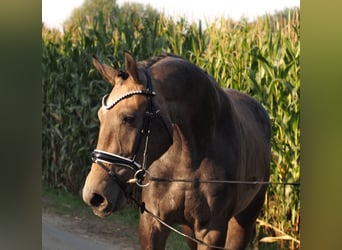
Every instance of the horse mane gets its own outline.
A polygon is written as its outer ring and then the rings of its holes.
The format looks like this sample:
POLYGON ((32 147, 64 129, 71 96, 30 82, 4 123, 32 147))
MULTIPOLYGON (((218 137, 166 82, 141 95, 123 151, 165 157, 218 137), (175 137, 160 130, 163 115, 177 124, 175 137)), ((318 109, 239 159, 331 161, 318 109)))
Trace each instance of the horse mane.
MULTIPOLYGON (((150 68, 151 66, 163 59, 167 57, 171 57, 180 59, 187 60, 181 56, 171 53, 166 52, 162 52, 160 55, 151 57, 151 58, 142 61, 138 61, 137 64, 138 67, 146 69, 150 68)), ((210 75, 209 75, 207 71, 201 68, 200 68, 210 79, 210 80, 218 85, 218 84, 214 78, 210 75)))
POLYGON ((171 57, 184 59, 183 57, 170 53, 166 52, 162 52, 160 55, 156 56, 154 56, 146 60, 141 61, 137 62, 138 67, 141 67, 147 69, 159 61, 167 57, 171 57))

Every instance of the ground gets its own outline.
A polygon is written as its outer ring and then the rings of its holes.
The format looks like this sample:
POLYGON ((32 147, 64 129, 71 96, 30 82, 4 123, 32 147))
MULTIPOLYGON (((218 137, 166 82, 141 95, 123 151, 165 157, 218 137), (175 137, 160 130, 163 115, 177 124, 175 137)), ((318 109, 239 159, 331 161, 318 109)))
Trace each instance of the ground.
POLYGON ((99 218, 91 214, 90 209, 86 207, 76 206, 62 199, 56 201, 56 197, 47 194, 43 194, 42 201, 42 249, 50 250, 63 249, 80 249, 84 250, 89 249, 107 250, 106 249, 117 250, 121 249, 130 250, 140 249, 138 237, 138 230, 136 225, 127 225, 130 223, 110 218, 99 218))

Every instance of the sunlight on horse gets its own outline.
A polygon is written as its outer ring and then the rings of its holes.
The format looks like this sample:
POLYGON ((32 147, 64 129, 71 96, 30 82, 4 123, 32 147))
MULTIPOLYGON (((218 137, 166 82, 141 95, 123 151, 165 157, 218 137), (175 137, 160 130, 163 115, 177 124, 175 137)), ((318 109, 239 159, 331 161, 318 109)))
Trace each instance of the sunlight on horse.
MULTIPOLYGON (((195 65, 175 55, 165 54, 137 63, 130 53, 125 52, 125 70, 121 71, 101 63, 94 57, 94 65, 104 79, 112 85, 112 91, 103 97, 102 104, 98 112, 100 126, 97 146, 92 155, 93 162, 83 189, 83 200, 93 208, 95 214, 102 217, 124 208, 136 184, 142 187, 142 199, 146 209, 169 225, 182 225, 184 233, 198 242, 187 239, 190 249, 214 249, 214 245, 222 249, 245 249, 252 237, 257 217, 263 205, 267 185, 260 184, 269 180, 270 145, 271 127, 268 115, 262 106, 254 99, 245 94, 229 89, 222 89, 212 77, 195 65), (257 184, 235 183, 224 183, 224 181, 249 181, 257 184)), ((164 249, 170 230, 145 211, 140 216, 139 235, 142 249, 164 249)))

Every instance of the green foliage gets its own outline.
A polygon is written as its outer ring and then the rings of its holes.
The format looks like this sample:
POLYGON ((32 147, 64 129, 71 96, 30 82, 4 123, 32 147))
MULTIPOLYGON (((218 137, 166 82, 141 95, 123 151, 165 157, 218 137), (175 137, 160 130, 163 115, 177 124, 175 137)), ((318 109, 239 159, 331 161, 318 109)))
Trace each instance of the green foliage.
MULTIPOLYGON (((91 57, 94 53, 103 61, 118 68, 122 67, 122 52, 126 49, 132 52, 139 61, 158 54, 163 51, 170 52, 183 56, 204 69, 216 79, 222 87, 234 88, 251 95, 261 102, 268 112, 272 121, 273 135, 272 139, 271 182, 300 182, 300 131, 299 127, 300 69, 299 10, 295 9, 277 16, 265 16, 252 23, 243 20, 236 22, 228 19, 219 19, 204 28, 202 22, 190 24, 181 18, 177 20, 163 16, 150 7, 136 4, 123 6, 119 9, 115 4, 105 12, 98 11, 92 16, 65 26, 64 34, 43 27, 42 35, 43 105, 42 110, 43 132, 43 168, 42 179, 51 186, 61 186, 73 192, 79 192, 91 164, 89 154, 96 145, 98 129, 97 111, 102 95, 109 91, 109 87, 95 71, 91 63, 91 57)), ((261 218, 289 234, 299 237, 299 213, 300 209, 299 188, 291 186, 270 185, 261 218)))

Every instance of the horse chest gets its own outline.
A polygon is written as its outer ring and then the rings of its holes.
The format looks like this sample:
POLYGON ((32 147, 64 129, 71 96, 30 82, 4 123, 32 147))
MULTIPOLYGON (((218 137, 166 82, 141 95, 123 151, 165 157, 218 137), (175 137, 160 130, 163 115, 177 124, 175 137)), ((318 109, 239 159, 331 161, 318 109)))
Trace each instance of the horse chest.
POLYGON ((202 192, 196 189, 192 190, 190 190, 185 192, 184 197, 184 216, 185 220, 191 223, 195 221, 201 221, 203 222, 208 221, 211 216, 210 202, 211 202, 209 197, 205 197, 207 196, 202 192))

